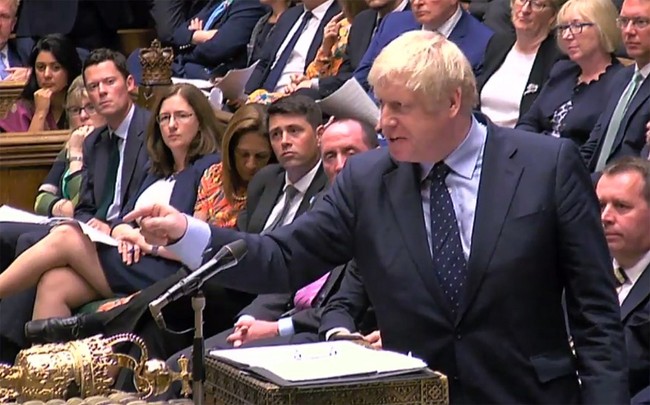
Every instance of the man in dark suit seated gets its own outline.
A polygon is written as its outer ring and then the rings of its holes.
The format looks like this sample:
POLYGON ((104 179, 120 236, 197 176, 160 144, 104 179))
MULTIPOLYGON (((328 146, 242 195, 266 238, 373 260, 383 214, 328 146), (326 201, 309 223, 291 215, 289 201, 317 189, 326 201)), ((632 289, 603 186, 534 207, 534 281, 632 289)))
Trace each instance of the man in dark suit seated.
POLYGON ((323 39, 323 32, 326 25, 333 17, 341 11, 338 2, 333 0, 304 0, 302 4, 290 8, 281 15, 268 39, 257 66, 246 84, 245 91, 247 95, 258 89, 264 89, 270 92, 280 91, 290 84, 292 75, 304 74, 307 67, 314 59, 323 39))
POLYGON ((601 217, 610 252, 614 260, 613 266, 616 277, 618 298, 621 308, 621 319, 623 323, 628 358, 630 395, 635 403, 650 401, 650 395, 639 394, 650 387, 650 198, 650 161, 639 158, 625 157, 607 166, 599 180, 596 189, 601 207, 601 217))
POLYGON ((27 79, 28 69, 19 69, 26 65, 31 51, 31 47, 28 49, 18 48, 15 40, 9 39, 17 20, 16 16, 19 3, 19 0, 0 0, 0 80, 18 80, 22 81, 27 79))
POLYGON ((382 349, 381 335, 377 327, 373 311, 360 274, 356 266, 349 266, 338 290, 332 297, 322 311, 319 333, 322 340, 362 340, 373 348, 382 349))
MULTIPOLYGON (((321 310, 333 293, 337 290, 344 272, 354 265, 348 264, 336 268, 313 283, 291 294, 266 294, 258 296, 253 302, 239 313, 234 328, 225 331, 208 340, 206 344, 208 348, 220 349, 253 345, 273 345, 310 342, 317 341, 321 310)), ((352 119, 344 119, 327 124, 320 137, 320 154, 327 177, 331 184, 342 169, 348 157, 378 147, 376 132, 371 126, 352 119)))
POLYGON ((365 89, 369 89, 367 77, 374 60, 385 46, 405 32, 421 29, 438 32, 456 44, 470 61, 475 73, 477 73, 482 63, 487 44, 494 32, 478 21, 461 7, 458 0, 418 0, 411 3, 411 11, 405 11, 389 15, 384 19, 359 65, 353 75, 365 89))
MULTIPOLYGON (((202 10, 175 30, 172 36, 172 44, 175 48, 177 55, 172 66, 173 76, 183 78, 208 80, 216 76, 223 76, 228 70, 246 67, 246 49, 253 29, 258 20, 268 11, 258 0, 211 0, 202 10)), ((136 79, 136 83, 141 83, 141 76, 142 72, 139 59, 140 49, 136 49, 128 58, 128 67, 136 79)))
POLYGON ((650 118, 650 80, 646 80, 650 72, 650 3, 642 0, 624 0, 618 21, 628 56, 635 60, 634 64, 623 69, 612 79, 610 96, 587 142, 579 149, 590 172, 601 172, 608 163, 624 156, 639 156, 645 144, 645 127, 650 118))
MULTIPOLYGON (((92 52, 84 63, 83 76, 90 100, 96 107, 97 112, 106 118, 107 126, 97 129, 86 138, 84 146, 80 199, 75 209, 74 217, 105 233, 110 233, 109 221, 117 217, 123 204, 136 193, 146 172, 145 166, 148 158, 145 142, 145 132, 149 121, 150 113, 134 104, 129 93, 135 86, 133 78, 126 69, 124 57, 119 53, 106 49, 99 49, 92 52)), ((2 357, 13 361, 14 349, 12 342, 19 347, 26 347, 23 329, 25 322, 31 319, 35 290, 29 290, 4 299, 0 303, 0 352, 10 352, 2 357)), ((0 235, 0 254, 12 258, 34 244, 49 232, 49 226, 23 228, 21 223, 3 224, 3 231, 0 235)))
POLYGON ((297 86, 297 93, 307 95, 316 99, 325 98, 340 88, 352 75, 355 71, 369 46, 373 36, 374 36, 381 21, 389 13, 398 12, 410 9, 410 3, 406 0, 365 0, 370 8, 361 12, 355 17, 349 32, 347 45, 343 57, 343 61, 336 75, 308 80, 303 74, 303 79, 297 86))
POLYGON ((164 45, 172 44, 173 39, 173 35, 177 28, 187 25, 187 21, 201 10, 210 0, 150 0, 149 5, 149 13, 154 22, 157 36, 164 45))
POLYGON ((157 204, 135 209, 125 220, 139 219, 145 239, 173 250, 191 269, 200 266, 202 252, 242 238, 249 251, 236 267, 217 274, 208 283, 260 293, 295 291, 315 280, 337 265, 355 259, 375 312, 384 349, 411 353, 448 377, 451 403, 627 403, 629 398, 623 331, 598 204, 592 182, 572 142, 494 126, 485 116, 472 112, 477 99, 473 68, 459 48, 439 34, 419 30, 403 34, 380 52, 368 76, 382 107, 380 126, 389 146, 351 157, 326 195, 295 222, 262 236, 216 228, 184 215, 169 206, 157 204), (578 358, 570 350, 562 298, 565 292, 567 315, 578 358))

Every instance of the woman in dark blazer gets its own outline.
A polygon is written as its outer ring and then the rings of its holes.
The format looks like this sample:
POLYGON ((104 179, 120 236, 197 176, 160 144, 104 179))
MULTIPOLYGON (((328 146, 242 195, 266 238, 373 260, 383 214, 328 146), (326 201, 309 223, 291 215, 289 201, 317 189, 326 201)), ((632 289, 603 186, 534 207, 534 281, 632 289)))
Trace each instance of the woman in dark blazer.
POLYGON ((558 61, 552 69, 549 79, 528 112, 518 121, 517 128, 553 136, 572 139, 577 145, 582 145, 588 138, 605 104, 599 101, 607 99, 608 90, 612 79, 623 66, 619 62, 613 54, 620 43, 620 32, 616 25, 616 9, 610 0, 569 0, 558 13, 557 36, 560 49, 569 56, 569 60, 558 61))
POLYGON ((512 18, 515 34, 505 32, 497 33, 491 38, 486 50, 483 66, 477 78, 477 84, 481 110, 498 125, 513 127, 517 121, 531 106, 546 80, 553 65, 561 56, 552 31, 556 15, 565 0, 537 0, 533 1, 511 0, 512 18), (518 88, 513 88, 514 83, 510 73, 513 69, 525 69, 529 67, 519 61, 520 57, 534 57, 531 67, 523 74, 527 74, 527 81, 519 83, 518 88))
MULTIPOLYGON (((19 256, 5 272, 0 275, 0 299, 37 284, 37 290, 33 318, 37 319, 70 315, 72 310, 88 302, 121 294, 129 294, 144 288, 176 272, 179 266, 174 255, 164 248, 147 244, 135 224, 122 223, 118 220, 113 226, 111 234, 118 242, 118 247, 92 243, 75 223, 54 227, 48 236, 19 256)), ((211 106, 203 94, 194 86, 182 84, 172 86, 159 102, 149 126, 146 143, 150 159, 150 170, 136 196, 125 204, 122 213, 128 212, 136 206, 158 202, 172 205, 185 213, 192 214, 201 177, 206 169, 220 160, 217 153, 220 137, 211 106)))

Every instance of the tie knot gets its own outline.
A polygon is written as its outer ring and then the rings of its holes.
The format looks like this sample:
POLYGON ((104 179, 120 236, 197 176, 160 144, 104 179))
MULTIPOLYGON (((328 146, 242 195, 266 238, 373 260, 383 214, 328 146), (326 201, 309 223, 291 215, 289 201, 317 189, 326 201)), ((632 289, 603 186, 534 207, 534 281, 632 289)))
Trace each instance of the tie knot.
POLYGON ((295 196, 297 195, 298 191, 293 185, 287 185, 285 189, 286 201, 288 202, 292 201, 295 196))
POLYGON ((625 271, 622 267, 619 266, 614 268, 614 273, 616 280, 618 288, 619 287, 626 283, 626 282, 630 280, 625 271))
POLYGON ((640 71, 636 71, 633 78, 633 82, 637 84, 643 81, 644 79, 644 78, 640 71))
POLYGON ((304 14, 302 18, 303 21, 308 21, 313 17, 313 13, 311 11, 307 10, 304 14))
POLYGON ((435 164, 432 168, 427 177, 431 181, 444 181, 447 176, 451 171, 451 168, 442 161, 435 164))

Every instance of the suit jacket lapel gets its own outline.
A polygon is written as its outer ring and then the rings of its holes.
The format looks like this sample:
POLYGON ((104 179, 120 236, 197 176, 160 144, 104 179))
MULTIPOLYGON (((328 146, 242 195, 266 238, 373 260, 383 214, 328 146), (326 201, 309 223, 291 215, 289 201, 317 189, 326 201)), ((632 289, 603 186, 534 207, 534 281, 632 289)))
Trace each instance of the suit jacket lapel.
POLYGON ((262 194, 260 197, 258 204, 250 218, 247 232, 254 233, 261 233, 268 218, 281 192, 285 182, 285 171, 283 170, 278 173, 273 181, 269 181, 262 194))
POLYGON ((321 162, 319 168, 314 178, 305 193, 305 195, 300 204, 296 213, 296 217, 304 213, 310 209, 314 200, 319 193, 326 187, 327 183, 327 178, 324 172, 323 166, 321 162))
POLYGON ((498 128, 489 122, 488 127, 488 134, 485 147, 472 238, 471 251, 468 263, 468 279, 456 322, 459 323, 474 297, 480 285, 485 272, 488 267, 507 214, 522 173, 524 169, 512 159, 516 153, 515 145, 508 145, 507 136, 513 135, 501 136, 498 132, 498 128))
POLYGON ((468 25, 468 18, 474 18, 464 11, 460 11, 462 12, 461 16, 453 30, 451 32, 448 38, 451 41, 455 43, 460 43, 467 33, 468 25))
POLYGON ((648 287, 650 284, 650 266, 649 264, 636 282, 621 306, 621 320, 624 322, 634 309, 645 299, 650 295, 650 288, 648 287))
POLYGON ((393 218, 402 234, 403 246, 393 246, 392 249, 401 249, 404 245, 413 259, 416 269, 425 285, 440 308, 444 308, 444 312, 451 322, 451 308, 448 301, 444 295, 437 280, 430 251, 424 220, 420 190, 420 182, 416 165, 408 163, 398 163, 395 169, 389 171, 384 174, 383 180, 388 199, 392 208, 393 218))
POLYGON ((134 115, 129 126, 124 152, 124 160, 122 168, 121 181, 121 192, 120 199, 122 207, 125 202, 125 196, 132 180, 140 150, 143 146, 144 130, 146 127, 145 117, 141 113, 137 107, 135 107, 134 115))
POLYGON ((617 133, 615 142, 612 151, 619 146, 622 142, 625 136, 627 126, 631 117, 650 96, 650 79, 644 80, 639 89, 631 101, 622 119, 621 124, 617 133))
POLYGON ((308 51, 305 63, 305 71, 308 66, 315 58, 318 50, 322 42, 324 29, 325 25, 340 11, 340 8, 335 0, 325 13, 324 18, 320 22, 319 26, 308 51))

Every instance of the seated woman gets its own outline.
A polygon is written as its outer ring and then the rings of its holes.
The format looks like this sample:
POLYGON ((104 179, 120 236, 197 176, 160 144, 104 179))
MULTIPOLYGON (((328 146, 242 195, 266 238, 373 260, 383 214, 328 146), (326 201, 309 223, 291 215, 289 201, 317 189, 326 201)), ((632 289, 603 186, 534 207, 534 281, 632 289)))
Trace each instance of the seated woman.
MULTIPOLYGON (((247 197, 247 185, 256 173, 266 165, 278 161, 272 151, 268 135, 266 106, 257 104, 250 104, 241 107, 232 117, 226 130, 222 142, 223 160, 206 171, 202 177, 193 216, 202 218, 212 224, 223 227, 235 227, 238 214, 244 209, 247 197)), ((31 339, 40 342, 81 338, 99 333, 110 335, 126 332, 133 332, 145 339, 150 352, 154 357, 165 358, 190 344, 191 335, 175 335, 173 339, 168 339, 169 335, 156 327, 149 327, 153 322, 147 305, 184 276, 182 271, 128 297, 111 301, 101 306, 98 313, 80 315, 63 320, 54 319, 29 322, 25 329, 31 339)), ((204 334, 215 334, 231 326, 235 315, 253 299, 251 295, 227 289, 216 290, 210 289, 205 312, 210 314, 210 322, 206 322, 204 334)), ((179 330, 191 327, 192 318, 186 316, 189 306, 188 301, 180 300, 165 307, 165 319, 170 328, 179 330)))
POLYGON ((549 79, 528 112, 519 121, 516 128, 558 137, 570 138, 579 146, 587 140, 606 103, 597 101, 606 99, 609 84, 618 71, 623 67, 614 55, 615 50, 621 42, 620 32, 616 25, 616 9, 610 0, 569 0, 558 13, 557 26, 557 35, 560 49, 568 55, 570 60, 559 60, 553 68, 549 79))
MULTIPOLYGON (((222 162, 213 165, 205 171, 201 178, 193 216, 216 226, 226 228, 232 228, 236 227, 237 218, 246 205, 248 183, 259 170, 268 164, 278 162, 272 151, 267 132, 267 121, 266 106, 259 104, 250 104, 242 107, 233 115, 225 132, 221 146, 223 153, 222 162)), ((106 311, 130 301, 134 295, 110 301, 100 306, 98 311, 106 311)))
POLYGON ((292 83, 278 92, 269 92, 263 89, 256 90, 248 96, 247 103, 255 103, 270 104, 274 101, 291 93, 300 88, 310 88, 313 79, 335 75, 341 66, 347 45, 349 31, 355 16, 369 7, 365 1, 351 0, 338 0, 341 6, 342 12, 333 17, 324 28, 323 40, 315 58, 306 69, 304 75, 296 75, 292 77, 292 83))
POLYGON ((511 0, 511 19, 515 29, 515 35, 508 33, 497 33, 491 38, 486 50, 483 66, 477 78, 477 86, 479 94, 480 110, 496 124, 505 127, 514 127, 520 117, 527 112, 547 79, 552 66, 560 56, 552 30, 558 10, 566 0, 511 0))
POLYGON ((35 214, 51 216, 72 217, 77 200, 81 181, 81 172, 83 156, 83 143, 86 137, 96 128, 106 125, 105 119, 101 115, 97 114, 94 105, 90 102, 81 75, 74 79, 67 92, 66 109, 68 120, 72 129, 69 139, 65 147, 59 154, 45 180, 38 190, 34 208, 35 214))
POLYGON ((33 132, 68 128, 65 112, 66 92, 73 79, 81 74, 81 62, 74 46, 67 38, 59 34, 52 34, 44 37, 37 42, 32 51, 29 64, 33 71, 19 99, 4 119, 0 120, 0 132, 33 132))
MULTIPOLYGON (((147 244, 133 224, 117 223, 110 234, 119 241, 117 247, 92 243, 74 222, 54 227, 46 237, 18 257, 0 277, 0 299, 37 284, 37 290, 33 315, 34 319, 70 315, 73 309, 98 298, 109 298, 119 294, 129 294, 144 288, 174 273, 178 267, 175 257, 162 248, 147 244)), ((191 213, 195 204, 199 182, 204 170, 218 161, 218 135, 211 106, 201 91, 191 85, 174 85, 163 95, 155 110, 147 132, 146 143, 150 158, 150 171, 135 198, 125 204, 123 212, 128 212, 139 204, 157 202, 169 203, 185 213, 191 213)))

